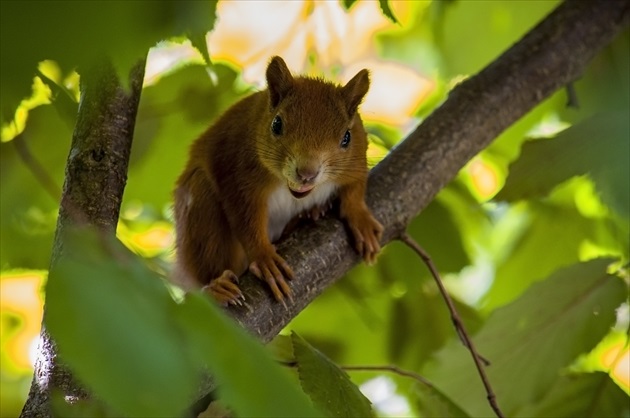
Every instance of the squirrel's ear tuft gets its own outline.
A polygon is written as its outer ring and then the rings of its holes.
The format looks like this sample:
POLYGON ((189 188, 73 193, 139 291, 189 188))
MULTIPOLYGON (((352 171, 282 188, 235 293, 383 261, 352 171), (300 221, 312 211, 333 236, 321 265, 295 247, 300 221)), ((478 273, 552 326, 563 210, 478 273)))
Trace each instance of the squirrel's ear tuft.
POLYGON ((349 116, 353 117, 358 107, 368 90, 370 84, 369 73, 367 69, 361 69, 342 89, 342 94, 349 116))
POLYGON ((294 80, 283 59, 278 56, 274 56, 271 60, 266 71, 266 75, 270 100, 270 105, 272 109, 276 107, 292 88, 294 80))

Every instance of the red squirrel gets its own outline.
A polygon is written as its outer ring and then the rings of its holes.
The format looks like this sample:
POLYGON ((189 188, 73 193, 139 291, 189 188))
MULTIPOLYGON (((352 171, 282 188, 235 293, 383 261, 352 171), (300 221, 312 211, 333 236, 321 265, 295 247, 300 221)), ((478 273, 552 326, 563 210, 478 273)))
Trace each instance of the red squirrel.
POLYGON ((244 98, 230 108, 192 144, 187 165, 177 181, 174 196, 174 209, 176 233, 176 259, 173 280, 187 290, 202 287, 220 303, 241 304, 244 297, 238 286, 238 277, 248 270, 267 283, 276 299, 282 301, 293 294, 285 279, 295 278, 292 269, 276 251, 272 243, 278 239, 289 222, 300 214, 321 212, 337 196, 340 201, 340 217, 346 221, 353 236, 356 250, 370 263, 380 249, 380 240, 383 228, 370 212, 364 200, 368 171, 366 156, 367 136, 357 109, 369 87, 368 70, 362 69, 343 87, 321 79, 302 76, 293 77, 282 58, 276 56, 271 59, 266 71, 267 89, 244 98))

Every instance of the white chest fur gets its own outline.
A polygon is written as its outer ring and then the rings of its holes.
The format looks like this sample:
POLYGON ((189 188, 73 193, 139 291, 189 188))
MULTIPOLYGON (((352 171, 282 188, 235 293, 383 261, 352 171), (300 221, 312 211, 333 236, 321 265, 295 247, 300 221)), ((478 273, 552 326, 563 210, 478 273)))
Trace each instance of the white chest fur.
POLYGON ((316 186, 309 195, 301 199, 294 198, 286 185, 280 186, 269 196, 268 203, 268 230, 269 238, 272 242, 279 238, 285 227, 290 220, 298 214, 317 205, 323 204, 329 201, 333 196, 336 191, 337 187, 334 183, 327 182, 316 186))

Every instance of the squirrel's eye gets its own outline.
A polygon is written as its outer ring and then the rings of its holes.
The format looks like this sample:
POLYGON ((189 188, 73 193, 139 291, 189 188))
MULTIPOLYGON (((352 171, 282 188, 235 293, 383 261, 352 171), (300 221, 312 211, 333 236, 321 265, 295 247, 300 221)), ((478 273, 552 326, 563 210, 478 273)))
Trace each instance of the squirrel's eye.
POLYGON ((343 138, 340 144, 341 148, 346 148, 349 146, 351 138, 351 135, 349 130, 348 129, 345 133, 343 138))
POLYGON ((282 125, 282 120, 279 115, 276 115, 273 120, 271 126, 271 130, 274 135, 281 135, 282 133, 283 123, 282 125))

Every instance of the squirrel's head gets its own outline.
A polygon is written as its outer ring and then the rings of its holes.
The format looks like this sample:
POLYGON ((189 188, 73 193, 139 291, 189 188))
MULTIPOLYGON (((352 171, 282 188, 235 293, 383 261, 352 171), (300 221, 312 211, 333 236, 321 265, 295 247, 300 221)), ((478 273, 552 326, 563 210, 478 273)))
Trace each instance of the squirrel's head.
POLYGON ((306 77, 293 77, 282 58, 276 56, 271 59, 266 72, 269 107, 258 136, 257 147, 260 159, 265 166, 286 183, 294 197, 299 198, 306 196, 317 186, 328 181, 343 185, 364 177, 367 169, 366 155, 367 145, 367 136, 357 109, 369 88, 369 72, 365 69, 361 70, 343 87, 321 79, 306 77))

